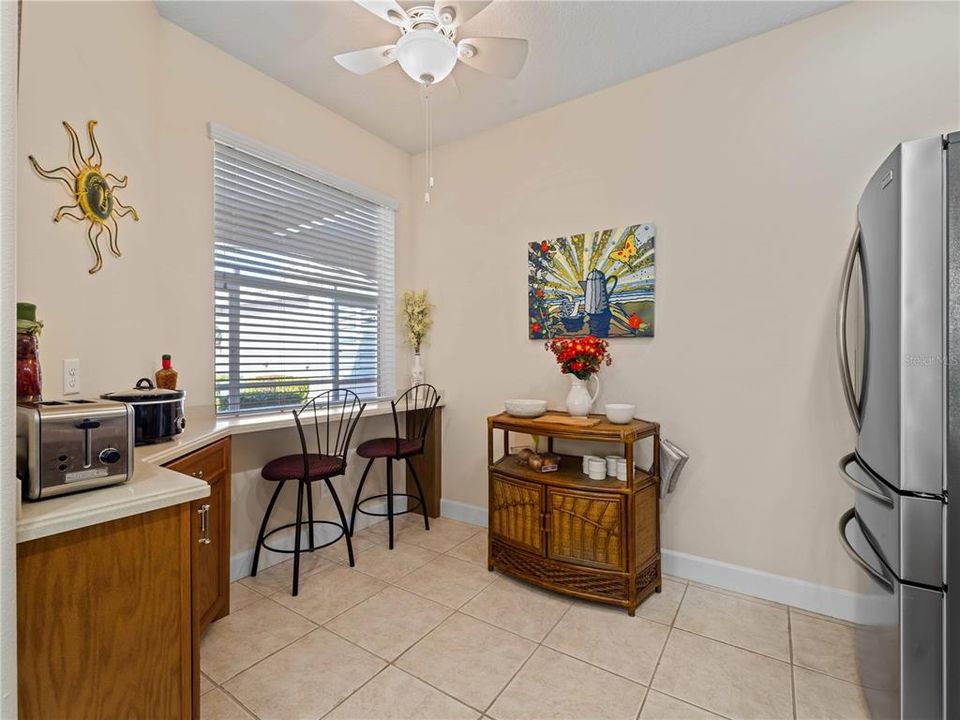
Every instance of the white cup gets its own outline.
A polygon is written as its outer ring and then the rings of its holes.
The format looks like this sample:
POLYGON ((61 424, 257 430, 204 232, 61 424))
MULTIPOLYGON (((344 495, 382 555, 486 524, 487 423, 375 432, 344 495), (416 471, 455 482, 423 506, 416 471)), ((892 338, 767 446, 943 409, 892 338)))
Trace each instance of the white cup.
POLYGON ((605 457, 607 475, 614 478, 617 474, 617 464, 619 460, 621 460, 620 456, 609 455, 605 457))
POLYGON ((588 475, 590 479, 597 480, 604 480, 606 477, 606 463, 603 458, 595 457, 591 457, 588 463, 588 475))
POLYGON ((617 461, 616 472, 616 476, 618 480, 622 482, 626 482, 627 478, 627 462, 625 458, 621 458, 617 461))
POLYGON ((582 470, 584 474, 589 474, 589 461, 593 459, 598 459, 603 460, 597 456, 591 455, 584 455, 583 458, 583 470, 582 470))

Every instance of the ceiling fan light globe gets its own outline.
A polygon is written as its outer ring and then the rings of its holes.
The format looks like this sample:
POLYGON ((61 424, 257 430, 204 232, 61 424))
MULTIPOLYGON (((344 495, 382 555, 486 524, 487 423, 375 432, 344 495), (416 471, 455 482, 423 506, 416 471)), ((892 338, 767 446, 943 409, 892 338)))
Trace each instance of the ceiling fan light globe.
POLYGON ((428 84, 439 83, 448 76, 456 64, 458 57, 457 46, 448 38, 432 29, 423 28, 410 31, 403 35, 396 45, 395 54, 398 62, 406 74, 419 83, 428 84))

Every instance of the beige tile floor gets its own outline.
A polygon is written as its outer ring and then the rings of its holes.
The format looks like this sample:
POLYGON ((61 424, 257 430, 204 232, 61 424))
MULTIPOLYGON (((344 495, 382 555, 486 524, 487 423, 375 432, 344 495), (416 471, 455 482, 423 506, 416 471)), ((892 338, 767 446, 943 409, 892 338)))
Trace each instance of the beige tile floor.
POLYGON ((232 585, 230 615, 210 626, 201 642, 202 720, 242 720, 479 719, 657 720, 710 718, 848 720, 868 717, 863 690, 857 683, 852 626, 773 603, 673 578, 664 578, 663 591, 644 602, 633 619, 620 610, 543 591, 485 570, 486 536, 484 529, 446 519, 432 520, 429 534, 410 517, 399 519, 395 551, 386 550, 385 522, 357 533, 355 569, 347 566, 345 551, 336 546, 312 554, 303 562, 299 597, 290 597, 290 561, 232 585))

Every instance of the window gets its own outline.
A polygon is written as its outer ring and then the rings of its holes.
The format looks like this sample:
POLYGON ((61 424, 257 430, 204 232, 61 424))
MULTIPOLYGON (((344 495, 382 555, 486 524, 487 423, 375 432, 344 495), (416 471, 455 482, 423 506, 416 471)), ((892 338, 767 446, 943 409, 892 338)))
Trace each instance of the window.
POLYGON ((395 202, 212 124, 210 130, 214 143, 215 293, 215 395, 218 415, 298 406, 311 396, 328 389, 351 389, 365 400, 394 396, 394 244, 395 202))

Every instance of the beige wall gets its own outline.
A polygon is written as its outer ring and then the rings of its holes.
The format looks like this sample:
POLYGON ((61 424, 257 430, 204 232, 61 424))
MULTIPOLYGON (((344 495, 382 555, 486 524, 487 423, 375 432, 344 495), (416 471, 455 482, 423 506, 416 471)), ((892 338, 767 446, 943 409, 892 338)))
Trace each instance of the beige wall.
POLYGON ((408 209, 409 155, 159 17, 153 2, 25 2, 23 12, 20 118, 18 300, 37 302, 45 327, 40 343, 47 395, 60 395, 62 358, 80 358, 83 395, 124 388, 158 368, 161 353, 171 352, 192 406, 213 404, 212 145, 206 127, 210 120, 289 152, 334 173, 401 200, 397 221, 397 286, 408 285, 411 232, 408 209), (32 153, 48 168, 66 163, 69 143, 60 121, 67 120, 81 133, 88 119, 95 119, 106 170, 129 175, 129 186, 117 196, 140 211, 141 222, 120 219, 120 260, 105 253, 103 270, 91 277, 86 272, 92 261, 84 226, 68 219, 52 224, 53 209, 68 201, 63 184, 37 177, 25 158, 32 153))
MULTIPOLYGON (((958 8, 951 4, 854 4, 442 147, 437 152, 432 205, 419 203, 422 163, 161 19, 151 3, 26 3, 24 11, 20 104, 18 297, 38 304, 46 326, 41 342, 48 394, 59 394, 62 358, 81 358, 84 395, 120 388, 153 371, 161 353, 172 352, 192 404, 212 403, 212 159, 205 123, 215 121, 399 199, 397 287, 426 286, 438 308, 428 353, 428 379, 446 390, 444 496, 456 502, 485 506, 484 420, 506 397, 543 396, 560 405, 567 387, 539 343, 525 339, 526 242, 633 222, 658 225, 657 338, 613 342, 614 366, 603 371, 603 401, 630 400, 693 456, 681 484, 664 506, 663 543, 667 548, 824 584, 850 587, 853 570, 835 540, 835 522, 852 498, 836 477, 835 461, 854 441, 843 409, 834 358, 833 309, 842 259, 860 189, 887 151, 901 140, 960 128, 958 8), (63 188, 37 177, 25 162, 29 152, 50 166, 67 160, 68 144, 59 122, 68 119, 79 129, 87 118, 96 118, 107 170, 130 174, 130 187, 119 196, 141 210, 142 222, 121 221, 122 260, 107 256, 100 274, 87 276, 90 254, 80 226, 49 222, 55 207, 65 202, 63 188)), ((234 483, 234 555, 248 549, 267 494, 256 473, 264 458, 294 449, 290 432, 238 437, 234 483)), ((390 429, 378 421, 360 429, 360 437, 390 429)), ((356 481, 356 462, 344 491, 356 481)))
MULTIPOLYGON (((152 376, 162 353, 171 352, 190 405, 213 405, 213 283, 212 146, 206 126, 210 120, 291 153, 336 174, 392 196, 402 202, 397 218, 397 288, 409 286, 412 232, 408 207, 409 155, 159 17, 152 2, 24 2, 19 113, 18 300, 35 302, 45 326, 40 343, 46 395, 56 398, 62 392, 61 365, 63 358, 80 358, 83 396, 129 387, 141 376, 152 376), (97 135, 108 171, 130 175, 129 187, 117 196, 140 211, 141 221, 120 220, 121 259, 110 257, 103 242, 104 268, 92 277, 86 272, 92 261, 83 226, 68 219, 55 226, 51 221, 54 209, 68 200, 63 185, 38 177, 25 160, 33 153, 46 168, 66 163, 70 145, 60 122, 67 119, 83 136, 87 119, 98 119, 97 135)), ((243 568, 272 489, 259 479, 259 469, 268 458, 299 449, 294 430, 243 436, 235 443, 232 544, 236 568, 243 568)), ((379 419, 362 423, 355 438, 392 433, 392 424, 379 419)), ((363 465, 354 461, 348 478, 338 481, 344 503, 349 502, 363 465)), ((295 492, 289 490, 276 511, 284 522, 293 516, 295 492)), ((319 516, 334 517, 336 512, 323 491, 319 516)), ((407 376, 406 352, 398 352, 398 383, 407 376)), ((381 482, 382 467, 372 476, 370 493, 381 482)))
MULTIPOLYGON (((876 167, 898 141, 960 129, 958 5, 865 3, 849 5, 437 149, 433 203, 415 205, 417 283, 428 288, 437 314, 426 358, 428 377, 448 390, 444 497, 482 507, 486 501, 484 416, 499 410, 504 397, 543 397, 561 405, 568 385, 540 343, 526 339, 526 252, 527 242, 642 221, 657 224, 657 334, 653 340, 613 340, 614 366, 603 369, 601 401, 636 402, 640 416, 661 421, 664 434, 692 455, 681 483, 664 505, 662 543, 670 549, 819 583, 850 588, 854 571, 836 539, 836 522, 853 498, 837 477, 835 461, 852 447, 854 435, 844 409, 835 358, 834 316, 840 271, 860 191, 876 167)), ((413 159, 414 187, 421 187, 421 160, 413 159)))

